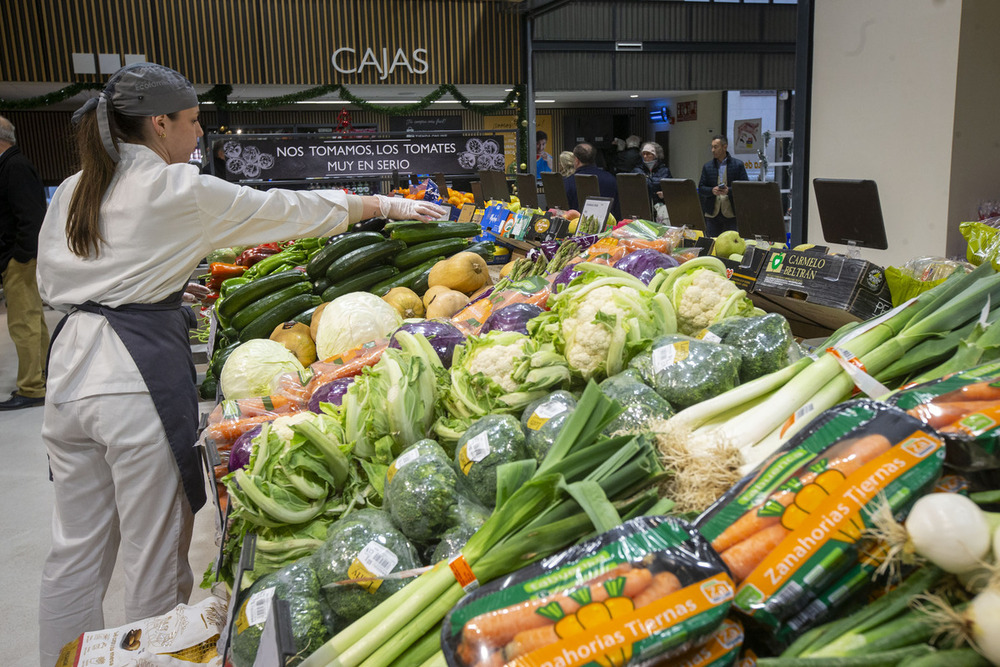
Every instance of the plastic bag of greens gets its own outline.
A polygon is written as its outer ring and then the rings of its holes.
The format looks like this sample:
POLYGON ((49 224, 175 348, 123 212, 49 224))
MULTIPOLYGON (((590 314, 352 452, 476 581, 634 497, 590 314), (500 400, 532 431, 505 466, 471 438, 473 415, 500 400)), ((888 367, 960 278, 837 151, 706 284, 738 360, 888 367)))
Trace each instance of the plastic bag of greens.
MULTIPOLYGON (((232 642, 232 662, 235 667, 252 667, 256 658, 262 633, 271 609, 271 599, 275 597, 288 603, 292 634, 296 647, 304 656, 327 641, 336 628, 328 627, 325 623, 330 614, 320 593, 320 581, 309 559, 305 558, 261 578, 240 595, 232 642)), ((294 665, 302 660, 298 657, 287 664, 294 665)))
POLYGON ((744 383, 785 367, 797 359, 799 354, 787 320, 780 314, 772 313, 761 317, 743 318, 728 318, 707 328, 699 337, 707 342, 720 342, 737 350, 742 357, 739 380, 744 383))
POLYGON ((652 419, 668 419, 673 416, 674 412, 670 404, 653 389, 642 381, 641 375, 634 369, 627 369, 621 373, 606 379, 599 386, 603 393, 623 406, 623 411, 605 428, 604 433, 610 435, 620 431, 645 431, 648 423, 652 419))
POLYGON ((648 384, 673 407, 681 409, 708 399, 734 388, 738 383, 742 357, 737 350, 727 345, 703 341, 678 334, 671 334, 656 339, 649 349, 633 358, 629 365, 640 373, 644 382, 648 384))
POLYGON ((521 418, 521 425, 526 435, 526 441, 527 453, 540 462, 548 451, 560 432, 565 421, 576 407, 576 398, 566 390, 560 390, 531 403, 525 408, 521 418))
POLYGON ((518 419, 510 415, 488 415, 473 422, 458 441, 455 456, 455 462, 479 501, 489 508, 494 507, 496 501, 497 483, 497 468, 502 464, 524 459, 527 455, 525 447, 525 436, 518 419))
POLYGON ((977 266, 986 261, 993 263, 994 268, 998 268, 998 254, 1000 254, 1000 229, 984 222, 961 222, 960 227, 960 232, 967 242, 966 259, 972 264, 977 266))
POLYGON ((454 467, 442 448, 433 440, 421 440, 403 451, 390 466, 386 476, 383 509, 389 512, 393 522, 406 537, 415 542, 428 543, 452 526, 459 495, 459 479, 454 467))
POLYGON ((457 525, 444 532, 442 538, 433 551, 429 561, 430 565, 446 559, 450 559, 460 554, 465 545, 478 529, 470 525, 457 525))
POLYGON ((330 525, 326 541, 311 557, 325 600, 333 612, 347 623, 355 621, 403 587, 408 579, 379 579, 389 574, 419 567, 418 556, 413 546, 401 532, 395 528, 386 512, 372 509, 357 510, 330 525), (351 579, 366 579, 357 583, 340 583, 351 579))

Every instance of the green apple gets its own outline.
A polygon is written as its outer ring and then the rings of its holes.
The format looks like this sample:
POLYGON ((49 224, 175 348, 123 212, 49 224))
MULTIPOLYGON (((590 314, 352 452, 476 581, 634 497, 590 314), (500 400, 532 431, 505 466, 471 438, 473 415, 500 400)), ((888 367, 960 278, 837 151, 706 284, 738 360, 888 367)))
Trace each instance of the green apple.
POLYGON ((737 254, 741 255, 745 252, 746 244, 745 240, 741 237, 737 231, 730 230, 722 233, 716 238, 713 250, 714 255, 720 257, 729 257, 730 255, 737 254))

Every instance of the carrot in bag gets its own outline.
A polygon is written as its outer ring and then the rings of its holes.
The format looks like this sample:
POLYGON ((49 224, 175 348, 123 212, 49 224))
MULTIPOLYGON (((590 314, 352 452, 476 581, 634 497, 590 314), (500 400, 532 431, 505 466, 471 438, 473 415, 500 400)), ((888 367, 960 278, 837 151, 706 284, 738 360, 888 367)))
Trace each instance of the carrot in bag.
POLYGON ((988 400, 976 401, 972 400, 948 402, 942 400, 943 396, 934 401, 915 406, 906 412, 919 419, 932 428, 941 429, 961 419, 969 414, 982 411, 996 405, 1000 401, 994 400, 988 400))
POLYGON ((226 420, 254 417, 271 414, 275 416, 298 410, 302 405, 281 394, 262 397, 224 400, 215 406, 208 419, 208 424, 216 424, 226 420))
MULTIPOLYGON (((253 417, 247 417, 221 421, 215 424, 211 424, 206 427, 204 433, 207 440, 219 449, 230 448, 237 438, 258 425, 275 419, 281 415, 271 414, 263 414, 253 417)), ((284 414, 291 414, 302 410, 296 408, 284 414)))

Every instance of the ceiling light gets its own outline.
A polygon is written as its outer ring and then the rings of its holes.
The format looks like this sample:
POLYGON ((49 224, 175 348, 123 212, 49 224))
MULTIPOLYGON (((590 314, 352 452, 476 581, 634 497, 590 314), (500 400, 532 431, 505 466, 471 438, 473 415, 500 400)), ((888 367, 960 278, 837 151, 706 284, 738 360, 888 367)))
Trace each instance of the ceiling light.
MULTIPOLYGON (((503 102, 505 100, 469 100, 468 103, 479 104, 491 104, 503 102)), ((432 103, 437 104, 457 104, 460 102, 453 100, 437 100, 432 103)))
POLYGON ((536 99, 535 102, 536 104, 545 103, 555 103, 555 99, 536 99))
POLYGON ((632 94, 631 96, 630 94, 630 98, 637 98, 640 96, 636 94, 632 94))
POLYGON ((512 88, 511 88, 504 89, 504 92, 513 92, 514 89, 512 88))

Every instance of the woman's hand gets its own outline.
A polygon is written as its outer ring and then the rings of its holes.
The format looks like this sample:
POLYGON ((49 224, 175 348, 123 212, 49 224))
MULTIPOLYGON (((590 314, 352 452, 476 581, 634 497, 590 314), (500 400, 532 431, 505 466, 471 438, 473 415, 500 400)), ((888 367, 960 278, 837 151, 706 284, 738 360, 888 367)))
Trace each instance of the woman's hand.
POLYGON ((378 201, 379 212, 382 217, 399 220, 415 220, 428 221, 440 219, 445 214, 446 210, 440 206, 427 201, 407 199, 400 197, 388 197, 381 195, 374 195, 378 201))

